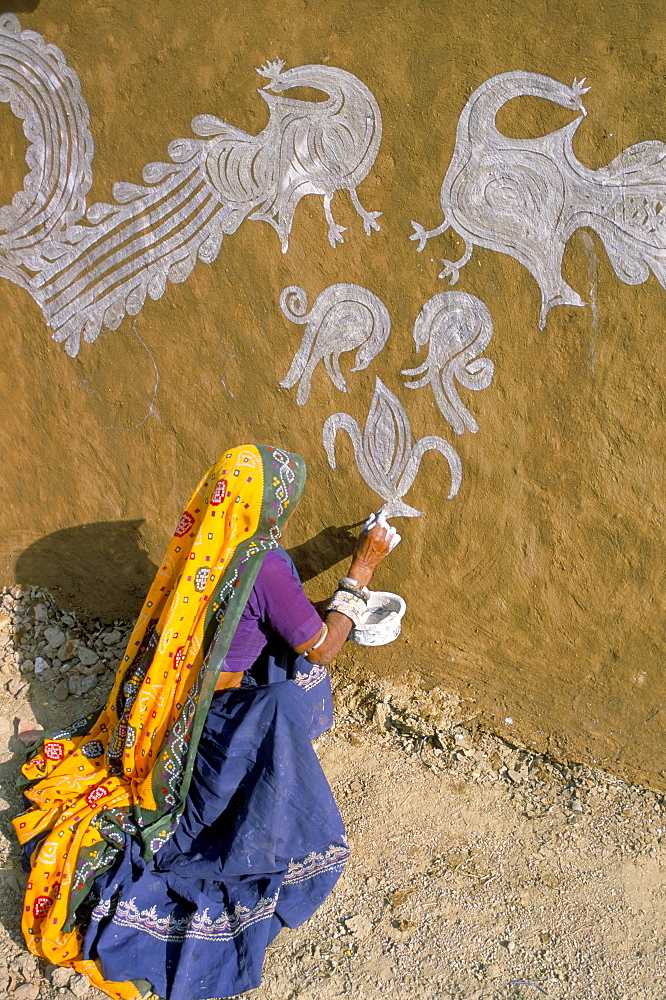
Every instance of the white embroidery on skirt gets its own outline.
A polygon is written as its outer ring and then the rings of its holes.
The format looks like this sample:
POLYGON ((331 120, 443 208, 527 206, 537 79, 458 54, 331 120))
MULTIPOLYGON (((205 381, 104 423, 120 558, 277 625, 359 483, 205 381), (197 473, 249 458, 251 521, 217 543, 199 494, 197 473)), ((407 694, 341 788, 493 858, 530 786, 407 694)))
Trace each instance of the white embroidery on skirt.
MULTIPOLYGON (((179 917, 171 915, 159 916, 156 905, 140 911, 134 898, 120 901, 117 905, 112 923, 144 932, 157 939, 165 941, 183 941, 187 939, 212 940, 218 941, 231 940, 257 922, 271 918, 275 910, 279 894, 279 890, 271 897, 261 897, 252 909, 238 904, 233 912, 225 911, 213 920, 208 914, 208 909, 179 917)), ((292 885, 311 879, 327 871, 342 867, 351 853, 346 845, 331 845, 322 853, 313 852, 301 860, 290 860, 283 884, 292 885)), ((111 900, 102 900, 95 906, 90 920, 97 922, 111 914, 111 900)))
POLYGON ((325 871, 340 867, 345 863, 350 854, 349 847, 340 845, 330 845, 323 855, 313 852, 305 858, 299 861, 291 860, 283 884, 294 884, 314 877, 325 871))
POLYGON ((308 691, 324 680, 328 676, 326 667, 323 665, 316 664, 308 674, 297 671, 294 677, 295 682, 304 689, 308 691))
POLYGON ((273 897, 261 898, 251 909, 238 904, 233 913, 226 911, 216 918, 211 920, 206 909, 180 918, 170 915, 159 917, 155 906, 144 910, 139 910, 134 899, 119 902, 113 919, 113 923, 147 933, 155 938, 165 941, 183 941, 189 938, 220 941, 232 939, 252 925, 273 915, 277 902, 278 892, 273 897))

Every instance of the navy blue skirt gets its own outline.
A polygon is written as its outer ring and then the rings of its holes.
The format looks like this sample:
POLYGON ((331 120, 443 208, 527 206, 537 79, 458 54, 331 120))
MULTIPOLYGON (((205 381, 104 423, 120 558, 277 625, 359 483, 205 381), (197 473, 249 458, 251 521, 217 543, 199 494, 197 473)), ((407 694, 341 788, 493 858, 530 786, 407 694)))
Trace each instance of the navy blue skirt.
POLYGON ((85 937, 84 957, 100 960, 106 980, 144 980, 165 1000, 202 1000, 233 996, 259 986, 266 947, 283 926, 296 927, 311 916, 336 884, 348 855, 343 823, 311 742, 333 722, 328 672, 299 658, 287 665, 270 658, 259 675, 247 676, 243 687, 215 694, 199 746, 187 804, 176 832, 151 862, 143 862, 138 844, 128 837, 120 861, 95 881, 96 903, 85 937))

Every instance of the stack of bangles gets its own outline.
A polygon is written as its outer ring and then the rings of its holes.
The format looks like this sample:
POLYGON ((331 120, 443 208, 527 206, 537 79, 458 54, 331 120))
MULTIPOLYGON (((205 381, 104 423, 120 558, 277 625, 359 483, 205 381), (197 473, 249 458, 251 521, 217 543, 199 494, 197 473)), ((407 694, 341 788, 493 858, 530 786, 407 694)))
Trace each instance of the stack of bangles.
POLYGON ((354 626, 358 627, 365 613, 370 592, 366 587, 359 587, 355 580, 346 577, 338 580, 338 588, 325 608, 326 611, 337 611, 343 614, 353 622, 354 626))

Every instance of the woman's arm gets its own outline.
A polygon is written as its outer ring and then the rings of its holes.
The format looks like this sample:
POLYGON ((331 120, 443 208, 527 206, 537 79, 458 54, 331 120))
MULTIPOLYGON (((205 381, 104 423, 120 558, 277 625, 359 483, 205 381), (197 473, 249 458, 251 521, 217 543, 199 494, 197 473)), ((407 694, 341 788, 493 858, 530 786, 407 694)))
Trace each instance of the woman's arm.
MULTIPOLYGON (((359 588, 367 586, 377 565, 389 553, 393 530, 376 523, 370 530, 362 532, 356 543, 348 575, 359 588)), ((326 665, 335 658, 346 640, 353 626, 353 621, 340 611, 332 610, 327 612, 322 629, 309 641, 295 648, 296 652, 307 657, 310 663, 326 665)))

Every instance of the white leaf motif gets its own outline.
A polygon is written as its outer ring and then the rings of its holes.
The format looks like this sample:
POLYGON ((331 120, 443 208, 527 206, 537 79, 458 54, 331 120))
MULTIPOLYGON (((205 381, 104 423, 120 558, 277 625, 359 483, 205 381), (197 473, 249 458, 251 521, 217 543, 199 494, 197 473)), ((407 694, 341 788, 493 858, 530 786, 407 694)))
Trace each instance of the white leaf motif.
POLYGON ((404 516, 415 517, 422 513, 404 502, 402 498, 411 487, 417 475, 422 457, 429 450, 437 450, 448 460, 451 482, 448 498, 453 498, 461 487, 462 467, 458 454, 448 442, 438 436, 426 436, 413 444, 409 419, 399 399, 377 378, 373 397, 362 436, 356 421, 348 413, 335 413, 327 419, 323 428, 323 443, 331 468, 336 469, 335 450, 335 438, 339 430, 346 430, 351 440, 358 470, 367 485, 385 501, 382 510, 386 517, 404 516))

